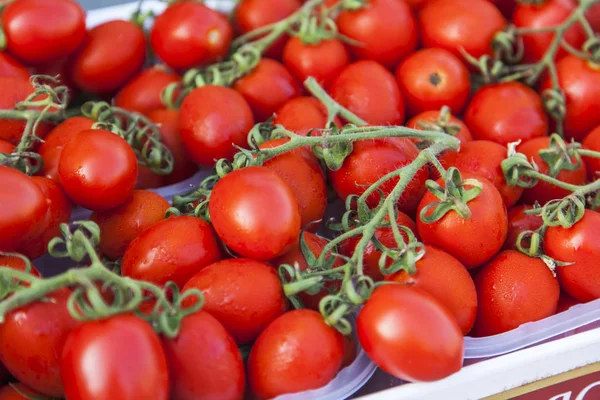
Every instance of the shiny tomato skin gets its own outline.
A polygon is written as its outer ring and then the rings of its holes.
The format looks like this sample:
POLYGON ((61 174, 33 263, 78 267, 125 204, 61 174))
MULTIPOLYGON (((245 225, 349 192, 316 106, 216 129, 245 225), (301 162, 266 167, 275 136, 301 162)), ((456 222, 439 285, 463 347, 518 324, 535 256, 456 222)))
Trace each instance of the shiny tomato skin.
POLYGON ((197 289, 203 292, 204 296, 203 310, 211 314, 220 322, 239 345, 247 344, 253 342, 266 327, 270 323, 286 311, 286 301, 277 272, 271 265, 261 262, 248 259, 239 258, 224 260, 210 265, 200 271, 187 282, 182 291, 197 289))
POLYGON ((161 94, 164 88, 172 83, 177 83, 180 78, 176 75, 167 71, 163 68, 157 67, 152 67, 142 71, 124 86, 114 98, 114 102, 115 106, 143 114, 147 114, 155 110, 164 108, 161 98, 161 94))
MULTIPOLYGON (((464 264, 467 269, 471 269, 483 264, 494 256, 500 249, 505 241, 507 233, 507 211, 500 194, 494 185, 486 179, 476 175, 465 173, 461 175, 463 179, 474 179, 480 182, 482 186, 482 190, 479 196, 467 203, 472 214, 470 218, 465 219, 454 210, 450 211, 437 221, 428 224, 417 218, 417 228, 422 241, 426 244, 431 244, 451 254, 464 264)), ((417 216, 425 206, 439 200, 435 195, 428 191, 420 202, 417 216)), ((436 182, 444 188, 445 184, 441 179, 436 182)), ((467 184, 467 189, 471 188, 467 184)))
POLYGON ((405 57, 413 52, 417 47, 417 38, 418 34, 416 21, 411 9, 404 1, 392 0, 371 0, 368 6, 356 11, 343 11, 337 19, 338 28, 341 34, 361 43, 357 46, 349 46, 353 58, 373 60, 389 68, 393 68, 405 57))
POLYGON ((63 385, 61 381, 60 355, 69 332, 80 324, 70 316, 67 307, 67 301, 71 293, 68 289, 63 289, 47 296, 50 301, 38 301, 13 311, 7 315, 4 322, 0 326, 0 360, 15 378, 35 390, 48 396, 62 397, 64 393, 63 385))
POLYGON ((330 93, 335 100, 371 125, 399 125, 404 121, 405 111, 404 101, 393 74, 375 61, 363 60, 348 65, 330 84, 330 93))
POLYGON ((464 341, 461 329, 454 317, 435 297, 422 289, 399 284, 381 286, 375 290, 358 315, 356 328, 361 345, 372 360, 386 372, 398 378, 412 382, 417 381, 432 381, 441 379, 460 370, 463 362, 464 341))
POLYGON ((123 400, 146 399, 167 400, 169 392, 169 378, 166 358, 159 338, 148 323, 134 315, 118 315, 108 319, 88 322, 71 331, 65 343, 60 362, 63 383, 66 397, 75 400, 93 400, 118 399, 123 400), (93 364, 88 363, 90 359, 94 360, 93 364))
POLYGON ((590 210, 586 210, 582 219, 568 229, 561 227, 549 227, 545 236, 544 248, 547 255, 559 261, 572 262, 571 266, 557 267, 557 273, 562 290, 581 302, 587 302, 600 298, 600 279, 598 259, 600 255, 600 244, 598 240, 600 227, 600 213, 590 210))
MULTIPOLYGON (((14 256, 0 255, 0 267, 7 267, 16 270, 26 272, 26 265, 24 261, 20 257, 14 256)), ((41 276, 39 272, 32 262, 31 267, 29 273, 37 278, 41 276)), ((2 369, 2 365, 0 362, 0 370, 2 369)), ((0 371, 0 377, 3 375, 0 371)), ((0 382, 2 382, 2 379, 0 379, 0 382)))
POLYGON ((0 166, 0 204, 3 204, 0 208, 0 251, 14 251, 23 243, 39 234, 43 228, 37 223, 46 216, 48 209, 48 203, 41 189, 30 177, 21 172, 6 166, 0 166))
POLYGON ((560 291, 558 282, 547 265, 541 260, 537 258, 532 258, 515 250, 508 250, 500 253, 485 265, 478 273, 475 279, 478 297, 478 312, 473 334, 478 337, 495 335, 512 330, 525 323, 537 321, 555 314, 557 307, 560 291))
POLYGON ((60 157, 58 170, 61 185, 70 199, 79 205, 94 211, 102 211, 116 207, 124 203, 132 193, 136 182, 138 169, 136 156, 132 149, 126 141, 110 131, 98 129, 91 129, 80 132, 65 145, 60 157))
POLYGON ((227 54, 233 35, 232 29, 225 16, 201 3, 193 1, 183 1, 171 5, 161 14, 156 18, 150 34, 150 40, 153 50, 159 58, 172 68, 178 70, 187 69, 212 63, 218 61, 227 54))
POLYGON ((217 182, 211 194, 209 205, 209 210, 211 221, 218 235, 230 249, 244 257, 262 261, 267 261, 283 254, 299 239, 301 219, 298 202, 291 187, 275 172, 265 167, 247 167, 232 172, 217 182), (269 203, 269 207, 264 206, 269 203))
POLYGON ((0 76, 5 76, 18 78, 29 79, 30 75, 29 71, 18 61, 5 52, 0 52, 0 76))
POLYGON ((467 107, 464 119, 475 139, 488 140, 496 142, 503 145, 520 140, 524 142, 533 138, 544 136, 548 134, 548 119, 544 111, 541 99, 532 89, 518 82, 508 82, 485 86, 474 95, 467 107))
MULTIPOLYGON (((312 129, 322 129, 326 128, 327 120, 327 110, 316 98, 302 96, 290 99, 278 109, 274 121, 274 125, 282 125, 287 129, 299 135, 306 136, 312 129)), ((335 120, 336 125, 341 126, 337 116, 335 120)))
POLYGON ((85 13, 82 7, 74 0, 58 0, 50 2, 43 0, 18 0, 8 4, 3 11, 1 19, 9 52, 21 60, 29 64, 43 64, 58 60, 71 54, 77 49, 84 39, 86 34, 85 19, 85 13))
POLYGON ((12 383, 0 388, 0 400, 25 400, 36 399, 40 400, 45 399, 48 397, 46 397, 40 393, 33 390, 21 383, 12 383), (26 395, 27 397, 23 396, 22 394, 26 395))
MULTIPOLYGON (((600 126, 594 129, 586 136, 582 142, 582 148, 593 151, 600 152, 600 126)), ((587 179, 591 182, 599 178, 600 178, 600 159, 591 157, 582 157, 582 160, 585 162, 587 174, 587 179)))
MULTIPOLYGON (((345 200, 349 195, 354 194, 360 195, 366 191, 369 186, 385 175, 391 172, 411 163, 418 155, 418 149, 409 139, 403 139, 393 138, 389 139, 378 139, 355 142, 352 153, 346 158, 341 168, 336 171, 329 171, 329 181, 340 199, 345 200)), ((426 189, 424 185, 428 177, 428 169, 425 165, 415 175, 398 201, 399 210, 410 215, 416 208, 426 189)), ((394 178, 387 181, 379 187, 385 195, 390 194, 400 178, 394 178)), ((380 195, 377 191, 367 197, 367 204, 371 207, 375 207, 380 199, 380 195)))
POLYGON ((299 392, 324 386, 334 378, 340 368, 344 355, 344 343, 343 336, 333 328, 325 324, 322 316, 318 312, 310 310, 295 310, 284 314, 270 324, 260 335, 252 348, 248 362, 248 379, 250 388, 257 399, 266 399, 275 397, 282 394, 299 392))
POLYGON ((517 239, 521 232, 528 231, 532 231, 536 230, 542 226, 543 222, 542 218, 540 216, 525 214, 525 211, 533 209, 533 206, 527 205, 518 205, 508 210, 508 231, 506 240, 503 248, 506 250, 513 249, 517 249, 516 244, 517 239))
POLYGON ((284 48, 283 57, 283 63, 287 68, 300 82, 304 82, 308 77, 313 77, 324 86, 334 77, 350 62, 348 52, 345 46, 340 40, 335 38, 324 40, 317 44, 304 44, 300 38, 296 37, 291 37, 287 42, 284 48))
MULTIPOLYGON (((551 200, 561 198, 572 193, 567 190, 543 181, 539 181, 533 188, 525 189, 522 198, 523 203, 528 204, 533 204, 537 201, 542 205, 551 200)), ((524 154, 528 160, 533 160, 538 167, 540 172, 544 174, 549 174, 549 165, 540 157, 539 150, 549 148, 550 142, 550 137, 544 137, 531 140, 522 144, 517 147, 517 152, 524 154)), ((577 185, 583 185, 586 181, 586 168, 583 162, 577 170, 561 170, 555 178, 561 181, 577 185)))
POLYGON ((133 22, 120 20, 113 20, 94 27, 89 31, 86 39, 72 59, 71 74, 73 80, 79 88, 85 91, 97 94, 109 94, 118 90, 140 71, 145 61, 146 51, 146 42, 143 30, 133 22))
POLYGON ((444 49, 430 48, 421 50, 408 56, 399 66, 396 72, 398 83, 406 103, 407 113, 413 115, 427 111, 438 110, 444 106, 448 106, 453 114, 460 114, 467 102, 470 91, 470 76, 468 70, 460 59, 452 53, 444 49))
POLYGON ((221 259, 217 242, 210 224, 203 220, 192 216, 178 216, 161 220, 147 229, 131 242, 122 258, 122 274, 131 278, 151 282, 161 286, 172 280, 181 288, 193 276, 203 268, 221 259))
POLYGON ((222 325, 207 312, 201 310, 184 318, 178 336, 172 339, 166 338, 161 339, 169 367, 171 386, 171 398, 179 400, 238 400, 243 398, 245 386, 245 375, 243 361, 235 342, 222 325))
POLYGON ((248 148, 247 135, 254 124, 254 120, 251 109, 245 99, 237 92, 230 88, 215 86, 203 86, 192 91, 183 101, 179 113, 181 139, 192 160, 205 167, 213 167, 217 159, 224 158, 231 159, 237 151, 232 145, 248 148))

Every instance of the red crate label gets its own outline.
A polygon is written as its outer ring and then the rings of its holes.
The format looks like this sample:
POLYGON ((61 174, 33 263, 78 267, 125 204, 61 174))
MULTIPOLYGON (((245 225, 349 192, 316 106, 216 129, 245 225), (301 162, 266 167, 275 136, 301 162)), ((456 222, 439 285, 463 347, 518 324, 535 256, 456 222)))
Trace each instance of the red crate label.
POLYGON ((600 370, 593 373, 555 384, 524 394, 510 398, 514 400, 600 400, 600 370))

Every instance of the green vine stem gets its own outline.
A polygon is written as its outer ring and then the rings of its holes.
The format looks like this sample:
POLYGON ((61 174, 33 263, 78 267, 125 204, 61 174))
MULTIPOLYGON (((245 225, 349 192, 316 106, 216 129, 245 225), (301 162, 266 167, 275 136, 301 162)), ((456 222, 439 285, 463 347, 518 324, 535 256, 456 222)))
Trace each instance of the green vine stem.
POLYGON ((310 77, 305 80, 304 85, 310 93, 324 105, 327 109, 328 117, 326 126, 330 126, 333 122, 336 116, 339 116, 350 123, 359 126, 364 126, 368 123, 335 101, 322 87, 313 77, 310 77))

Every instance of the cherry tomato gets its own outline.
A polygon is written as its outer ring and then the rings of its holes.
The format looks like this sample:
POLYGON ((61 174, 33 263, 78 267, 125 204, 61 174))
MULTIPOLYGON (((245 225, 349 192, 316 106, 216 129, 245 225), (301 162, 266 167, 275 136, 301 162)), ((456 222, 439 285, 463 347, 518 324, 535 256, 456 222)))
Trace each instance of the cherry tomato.
POLYGON ((41 394, 29 388, 21 383, 12 383, 1 388, 0 389, 0 400, 26 400, 35 399, 42 400, 48 398, 41 394))
POLYGON ((339 103, 372 125, 400 125, 404 120, 404 101, 394 76, 381 65, 373 61, 359 61, 347 66, 330 85, 330 91, 333 98, 339 103))
POLYGON ((211 194, 209 205, 209 211, 212 223, 218 235, 228 247, 242 256, 263 261, 272 259, 286 252, 299 239, 300 231, 301 217, 297 200, 292 189, 277 173, 265 167, 248 167, 233 171, 217 182, 211 194))
POLYGON ((141 72, 124 86, 114 98, 114 104, 118 107, 144 114, 148 114, 152 111, 164 108, 161 99, 161 94, 164 88, 170 84, 175 83, 179 81, 179 77, 159 67, 152 67, 141 72))
MULTIPOLYGON (((426 111, 414 116, 406 123, 406 127, 419 130, 426 130, 421 124, 435 124, 440 117, 440 111, 426 111)), ((461 146, 473 139, 470 130, 464 122, 458 118, 450 114, 448 121, 451 124, 458 126, 458 131, 455 136, 461 143, 461 146)))
POLYGON ((245 377, 243 361, 235 342, 222 325, 207 312, 201 310, 183 319, 178 337, 171 339, 163 338, 163 346, 169 367, 171 386, 171 398, 179 400, 208 400, 212 399, 231 400, 238 400, 243 398, 245 386, 245 377))
MULTIPOLYGON (((27 266, 25 262, 24 262, 22 258, 16 256, 0 255, 0 267, 7 267, 16 270, 26 272, 27 266)), ((39 272, 33 264, 31 264, 30 275, 37 277, 41 276, 39 272)), ((3 376, 1 371, 3 367, 0 362, 0 377, 3 376)), ((0 383, 4 381, 0 378, 0 383)))
POLYGON ((536 230, 542 226, 543 222, 542 218, 536 215, 525 214, 525 211, 530 210, 534 207, 525 205, 519 205, 508 209, 508 231, 506 240, 503 248, 507 250, 512 249, 517 249, 516 245, 518 237, 523 231, 532 231, 536 230))
MULTIPOLYGON (((540 180, 533 188, 525 189, 523 195, 522 199, 525 204, 534 204, 536 201, 543 205, 551 200, 561 198, 570 194, 570 191, 540 180)), ((541 174, 549 174, 549 165, 539 156, 539 151, 550 147, 550 137, 544 137, 531 140, 517 147, 517 151, 527 156, 527 160, 533 160, 538 167, 541 174)), ((585 164, 582 162, 580 167, 574 170, 561 170, 556 177, 558 180, 576 185, 583 185, 586 181, 586 171, 585 164)))
POLYGON ((71 317, 67 308, 67 301, 71 292, 64 289, 47 296, 48 300, 35 302, 7 314, 4 321, 0 326, 0 360, 15 378, 35 390, 49 396, 62 397, 64 393, 61 381, 60 355, 69 332, 79 324, 71 317))
POLYGON ((556 314, 566 311, 576 305, 581 304, 581 302, 573 298, 567 294, 561 291, 558 303, 556 314))
MULTIPOLYGON (((286 102, 276 113, 276 116, 273 122, 276 125, 282 125, 287 129, 299 135, 306 136, 312 129, 321 129, 326 128, 327 118, 327 111, 324 105, 316 99, 311 97, 295 97, 286 102)), ((341 126, 337 116, 335 120, 336 125, 341 126)))
MULTIPOLYGON (((594 181, 600 177, 600 159, 591 157, 582 157, 582 158, 586 165, 587 177, 589 181, 594 181)), ((590 132, 585 138, 582 143, 582 147, 585 149, 600 152, 600 126, 590 132)))
POLYGON ((46 216, 48 209, 48 203, 41 189, 31 178, 19 171, 5 166, 0 166, 0 204, 3 204, 0 208, 0 251, 14 251, 22 243, 38 235, 43 228, 38 222, 46 216))
POLYGON ((321 83, 326 85, 333 77, 337 76, 342 69, 349 63, 349 56, 345 46, 340 40, 335 38, 324 40, 316 44, 306 44, 298 37, 292 37, 287 42, 284 48, 283 57, 283 61, 285 65, 294 75, 300 82, 304 82, 308 77, 313 77, 321 83))
POLYGON ((220 252, 211 225, 199 218, 188 216, 166 218, 156 223, 142 233, 129 245, 122 259, 122 275, 136 279, 151 282, 159 285, 163 285, 172 280, 181 288, 193 276, 202 269, 220 259, 220 252))
POLYGON ((600 298, 600 279, 598 259, 600 255, 600 243, 597 239, 600 232, 600 213, 590 210, 586 210, 582 219, 568 229, 559 226, 548 228, 545 237, 544 249, 547 255, 559 261, 574 263, 570 265, 556 268, 561 287, 565 292, 581 302, 587 302, 600 298))
POLYGON ((227 54, 233 35, 233 31, 225 16, 201 3, 193 1, 183 1, 171 5, 160 15, 156 18, 150 34, 150 40, 153 49, 159 58, 172 68, 179 70, 209 64, 222 58, 227 54))
POLYGON ((11 57, 8 53, 4 52, 0 52, 0 76, 5 76, 18 78, 29 79, 30 75, 29 71, 21 64, 15 59, 11 57))
POLYGON ((134 152, 126 141, 110 131, 99 129, 92 129, 80 132, 65 145, 60 157, 58 170, 61 184, 69 197, 77 204, 94 211, 104 211, 121 205, 129 198, 134 188, 137 177, 137 160, 134 152))
MULTIPOLYGON (((472 215, 466 220, 454 210, 449 211, 440 219, 432 223, 425 223, 419 217, 417 221, 417 228, 420 236, 424 243, 433 245, 451 254, 464 264, 466 268, 471 269, 483 264, 494 256, 503 245, 507 234, 507 213, 501 195, 494 185, 486 179, 476 175, 465 173, 461 175, 463 179, 475 179, 483 186, 480 195, 467 203, 472 215)), ((418 209, 418 216, 424 207, 439 200, 434 194, 428 191, 420 202, 418 209)), ((441 179, 436 182, 444 188, 445 184, 441 179)), ((465 185, 468 190, 470 185, 465 185)))
POLYGON ((533 258, 514 250, 507 250, 499 254, 483 267, 477 275, 475 279, 478 297, 478 308, 477 317, 474 328, 474 336, 490 336, 506 332, 516 328, 525 323, 537 321, 555 314, 557 307, 560 291, 558 282, 547 265, 541 259, 533 258))
POLYGON ((389 68, 395 67, 402 59, 413 52, 417 47, 417 24, 411 9, 404 1, 390 0, 371 0, 367 6, 355 11, 343 11, 337 19, 337 23, 340 33, 360 43, 360 45, 349 47, 354 58, 373 60, 389 68))
POLYGON ((140 71, 145 61, 146 47, 144 32, 139 26, 130 21, 114 20, 97 26, 90 30, 86 39, 72 60, 72 78, 79 88, 88 92, 100 94, 108 94, 114 92, 120 88, 140 71))
MULTIPOLYGON (((391 138, 354 142, 352 153, 346 158, 341 168, 336 171, 329 171, 330 182, 339 197, 343 200, 352 194, 362 195, 368 187, 387 174, 411 163, 418 155, 418 149, 409 139, 403 139, 391 138)), ((408 214, 413 213, 425 192, 425 182, 428 177, 428 169, 425 165, 415 175, 398 201, 399 210, 408 214)), ((392 178, 379 187, 387 196, 398 183, 399 178, 392 178)), ((370 207, 375 207, 379 203, 380 195, 377 191, 368 196, 367 203, 370 207)))
POLYGON ((530 88, 518 82, 507 82, 485 86, 474 95, 466 110, 464 119, 474 138, 493 141, 503 145, 520 140, 525 141, 548 134, 548 120, 543 108, 541 98, 530 88))
POLYGON ((169 378, 166 358, 160 340, 148 323, 141 319, 132 315, 119 315, 108 319, 88 322, 73 330, 69 335, 64 346, 60 363, 63 383, 66 397, 75 400, 118 399, 123 400, 146 399, 167 400, 169 393, 169 378), (95 360, 90 365, 89 360, 95 360))
POLYGON ((51 2, 44 0, 18 0, 8 4, 3 10, 1 20, 6 39, 6 44, 9 52, 29 64, 42 64, 52 62, 67 56, 74 52, 80 45, 86 36, 85 19, 85 13, 81 6, 74 0, 56 0, 51 2))
POLYGON ((247 148, 247 135, 254 124, 252 112, 248 104, 240 94, 233 89, 216 86, 203 86, 194 90, 184 99, 179 112, 180 129, 182 141, 191 158, 196 162, 205 167, 212 167, 219 158, 231 158, 237 151, 234 145, 247 148))
POLYGON ((360 342, 368 356, 384 371, 400 379, 410 381, 432 381, 441 379, 462 369, 464 343, 461 329, 453 315, 432 295, 422 289, 399 284, 397 285, 385 285, 377 288, 359 313, 356 326, 360 342))
POLYGON ((15 150, 15 146, 12 144, 4 140, 0 140, 0 153, 9 154, 13 152, 15 150))
POLYGON ((448 106, 453 114, 459 114, 463 109, 469 96, 470 88, 470 76, 468 70, 459 58, 447 50, 435 48, 421 50, 408 56, 400 65, 396 72, 398 83, 406 102, 407 111, 411 116, 425 111, 438 110, 444 106, 448 106))
POLYGON ((310 310, 295 310, 284 314, 271 323, 260 335, 252 348, 248 362, 248 379, 251 390, 257 399, 263 399, 272 398, 282 394, 299 392, 322 387, 331 381, 338 372, 344 357, 344 341, 342 335, 333 328, 325 324, 322 316, 318 312, 310 310))

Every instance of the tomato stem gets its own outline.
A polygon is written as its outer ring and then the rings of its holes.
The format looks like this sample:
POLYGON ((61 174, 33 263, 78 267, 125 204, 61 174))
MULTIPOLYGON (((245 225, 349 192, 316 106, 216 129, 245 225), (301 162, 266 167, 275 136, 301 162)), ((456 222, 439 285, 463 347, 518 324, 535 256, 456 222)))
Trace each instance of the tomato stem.
POLYGON ((352 112, 335 101, 319 84, 313 77, 310 77, 305 80, 304 85, 314 97, 318 99, 326 108, 328 113, 328 118, 326 126, 333 122, 336 116, 339 116, 350 123, 359 126, 363 126, 368 125, 367 122, 362 119, 352 112))

